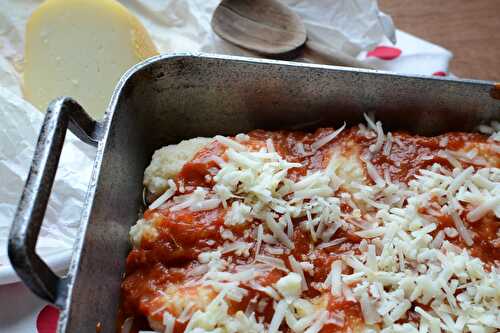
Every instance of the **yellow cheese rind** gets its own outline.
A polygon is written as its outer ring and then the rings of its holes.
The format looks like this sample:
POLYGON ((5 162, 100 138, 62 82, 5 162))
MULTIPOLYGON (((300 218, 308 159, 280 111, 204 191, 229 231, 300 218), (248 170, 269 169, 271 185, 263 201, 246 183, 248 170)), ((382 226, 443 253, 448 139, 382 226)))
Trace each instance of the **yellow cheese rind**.
POLYGON ((47 0, 32 15, 27 23, 23 93, 28 100, 41 110, 45 110, 52 99, 61 96, 69 96, 75 99, 95 118, 102 118, 116 84, 125 71, 135 64, 158 53, 148 33, 136 17, 123 6, 114 0, 47 0))

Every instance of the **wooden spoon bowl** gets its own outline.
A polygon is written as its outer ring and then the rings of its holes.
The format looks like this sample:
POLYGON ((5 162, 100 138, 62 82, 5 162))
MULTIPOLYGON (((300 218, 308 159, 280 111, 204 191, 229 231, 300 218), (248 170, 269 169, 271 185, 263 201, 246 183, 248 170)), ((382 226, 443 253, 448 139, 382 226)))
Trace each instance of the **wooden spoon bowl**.
POLYGON ((354 57, 339 50, 330 49, 316 43, 308 42, 306 29, 300 17, 287 7, 276 0, 223 0, 214 12, 211 23, 214 32, 227 41, 246 49, 255 51, 265 56, 276 58, 288 58, 290 54, 302 53, 304 44, 316 55, 325 60, 329 64, 361 68, 374 68, 360 61, 354 57))
POLYGON ((244 48, 255 51, 265 55, 273 55, 286 53, 296 49, 305 43, 307 36, 306 29, 300 17, 284 5, 277 1, 269 0, 223 0, 216 9, 211 22, 212 28, 220 37, 232 43, 244 48))

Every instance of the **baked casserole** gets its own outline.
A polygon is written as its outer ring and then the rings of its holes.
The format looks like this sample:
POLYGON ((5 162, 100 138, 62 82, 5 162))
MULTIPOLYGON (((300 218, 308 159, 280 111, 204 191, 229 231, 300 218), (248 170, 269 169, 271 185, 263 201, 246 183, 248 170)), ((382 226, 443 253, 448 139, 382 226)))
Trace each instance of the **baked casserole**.
POLYGON ((222 333, 333 332, 499 332, 500 325, 500 137, 499 128, 483 127, 489 134, 467 133, 448 133, 434 137, 424 137, 402 132, 384 132, 381 124, 366 116, 367 123, 350 128, 321 128, 312 133, 257 130, 232 137, 195 138, 156 151, 143 179, 150 205, 129 233, 133 247, 127 258, 127 270, 122 286, 123 331, 154 330, 160 332, 222 333))

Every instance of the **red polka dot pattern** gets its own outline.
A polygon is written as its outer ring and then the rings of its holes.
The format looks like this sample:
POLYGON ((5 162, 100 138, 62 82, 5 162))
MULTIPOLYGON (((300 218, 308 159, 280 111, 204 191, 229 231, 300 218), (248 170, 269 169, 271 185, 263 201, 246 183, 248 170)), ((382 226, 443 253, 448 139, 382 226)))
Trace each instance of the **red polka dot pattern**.
POLYGON ((367 55, 369 57, 375 57, 384 60, 391 60, 395 59, 401 55, 402 51, 398 48, 394 47, 382 46, 378 46, 373 50, 368 52, 367 55))
POLYGON ((50 305, 46 305, 40 312, 37 317, 36 325, 37 329, 37 333, 56 333, 58 320, 59 316, 59 310, 55 307, 50 305))

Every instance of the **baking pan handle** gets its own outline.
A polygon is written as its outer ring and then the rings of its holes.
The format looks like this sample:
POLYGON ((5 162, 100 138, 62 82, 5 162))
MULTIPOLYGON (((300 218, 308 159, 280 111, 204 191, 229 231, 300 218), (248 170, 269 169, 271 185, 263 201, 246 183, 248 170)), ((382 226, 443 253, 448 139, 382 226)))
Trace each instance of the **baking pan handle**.
POLYGON ((35 248, 56 173, 66 134, 68 128, 84 142, 96 146, 101 137, 101 124, 93 120, 78 103, 66 96, 53 101, 49 106, 43 123, 36 147, 34 157, 9 236, 8 253, 12 265, 23 282, 36 294, 42 298, 62 308, 66 296, 67 278, 58 277, 45 262, 36 253, 35 248))

